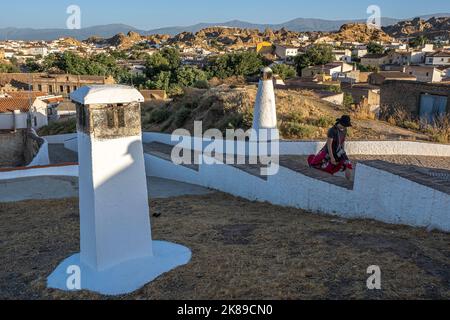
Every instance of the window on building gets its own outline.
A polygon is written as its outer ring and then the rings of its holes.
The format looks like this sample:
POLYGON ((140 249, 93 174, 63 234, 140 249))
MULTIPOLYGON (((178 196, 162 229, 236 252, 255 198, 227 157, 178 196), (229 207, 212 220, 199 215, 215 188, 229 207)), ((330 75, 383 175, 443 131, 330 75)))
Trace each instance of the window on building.
POLYGON ((61 85, 60 88, 60 93, 63 93, 64 91, 64 86, 61 85))
POLYGON ((42 86, 40 83, 38 86, 38 91, 42 92, 42 86))
POLYGON ((51 85, 48 86, 49 92, 51 95, 53 92, 53 86, 51 85))
POLYGON ((72 93, 71 92, 70 86, 66 86, 68 87, 66 89, 68 94, 72 93))

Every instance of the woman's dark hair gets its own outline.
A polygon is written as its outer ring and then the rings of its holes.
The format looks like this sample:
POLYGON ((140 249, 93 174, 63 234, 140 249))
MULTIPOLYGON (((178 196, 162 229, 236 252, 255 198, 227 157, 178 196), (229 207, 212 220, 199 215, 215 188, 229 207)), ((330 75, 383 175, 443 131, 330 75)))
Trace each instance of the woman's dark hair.
POLYGON ((340 118, 336 119, 336 124, 334 125, 340 124, 345 127, 352 127, 351 121, 351 117, 347 115, 345 115, 340 118))

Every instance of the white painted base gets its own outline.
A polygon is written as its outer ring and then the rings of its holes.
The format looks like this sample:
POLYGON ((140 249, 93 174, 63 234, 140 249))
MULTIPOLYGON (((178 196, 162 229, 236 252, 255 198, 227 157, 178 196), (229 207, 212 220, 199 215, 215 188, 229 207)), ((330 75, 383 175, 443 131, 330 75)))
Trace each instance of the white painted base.
POLYGON ((183 246, 167 242, 157 241, 153 241, 153 256, 129 261, 103 271, 96 271, 81 263, 80 258, 80 254, 76 254, 63 261, 52 274, 47 278, 47 288, 58 289, 65 291, 77 291, 67 289, 67 280, 72 275, 67 273, 69 266, 79 266, 81 271, 81 290, 87 290, 106 295, 119 295, 134 292, 163 274, 179 266, 187 264, 191 258, 191 251, 187 248, 183 246))

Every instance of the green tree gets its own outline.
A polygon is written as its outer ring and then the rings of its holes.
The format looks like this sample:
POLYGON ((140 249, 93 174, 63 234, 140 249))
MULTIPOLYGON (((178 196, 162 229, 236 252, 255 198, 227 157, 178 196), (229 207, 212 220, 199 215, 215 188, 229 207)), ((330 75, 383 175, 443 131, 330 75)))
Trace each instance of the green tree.
POLYGON ((147 88, 152 89, 156 89, 169 91, 169 90, 171 83, 172 72, 170 71, 161 71, 161 72, 154 76, 151 80, 147 81, 146 86, 147 88))
POLYGON ((29 58, 26 60, 25 67, 27 71, 32 73, 43 72, 44 70, 41 64, 36 61, 35 59, 31 59, 29 58))
POLYGON ((428 38, 422 35, 418 37, 417 37, 410 41, 409 45, 412 47, 416 48, 418 47, 422 47, 429 42, 428 38))
POLYGON ((311 47, 303 54, 296 56, 294 60, 298 74, 301 74, 301 71, 305 68, 316 65, 323 65, 329 63, 333 61, 335 57, 333 53, 333 48, 329 45, 319 44, 311 47))
POLYGON ((284 80, 296 77, 297 73, 295 67, 289 65, 283 64, 277 64, 272 67, 274 74, 277 74, 284 80))
POLYGON ((384 47, 381 45, 375 42, 372 42, 367 45, 367 49, 369 54, 383 54, 384 52, 384 47))
POLYGON ((20 71, 17 66, 13 65, 14 64, 0 63, 0 73, 16 73, 20 72, 20 71))
POLYGON ((186 66, 182 66, 184 67, 179 68, 176 73, 177 77, 177 84, 184 87, 188 87, 192 86, 199 81, 203 81, 207 79, 207 76, 205 72, 195 67, 186 66))
POLYGON ((164 49, 156 53, 149 57, 146 62, 146 68, 145 72, 151 83, 160 83, 162 78, 164 80, 164 84, 167 80, 166 78, 169 74, 169 86, 172 85, 177 84, 177 72, 181 65, 181 58, 178 50, 174 48, 164 48, 164 49), (162 75, 160 74, 165 73, 162 75))
POLYGON ((33 69, 48 72, 60 72, 78 75, 113 76, 119 83, 130 78, 129 71, 123 67, 118 65, 115 57, 109 54, 100 54, 91 56, 87 58, 83 57, 71 52, 66 52, 62 54, 51 54, 46 57, 40 65, 41 67, 30 65, 33 69))
POLYGON ((232 53, 223 55, 216 57, 209 61, 207 68, 208 75, 211 77, 225 78, 235 76, 249 76, 254 75, 260 72, 261 68, 266 64, 262 56, 254 52, 240 52, 238 53, 232 53))
POLYGON ((152 78, 156 76, 160 73, 164 71, 170 71, 170 64, 167 58, 163 56, 162 52, 158 52, 147 58, 145 68, 146 66, 145 72, 148 78, 152 78))

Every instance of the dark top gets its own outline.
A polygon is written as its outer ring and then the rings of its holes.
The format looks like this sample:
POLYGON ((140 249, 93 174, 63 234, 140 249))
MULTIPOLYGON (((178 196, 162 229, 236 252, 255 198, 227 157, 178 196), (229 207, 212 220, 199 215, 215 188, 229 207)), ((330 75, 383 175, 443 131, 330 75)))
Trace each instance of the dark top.
MULTIPOLYGON (((345 142, 347 134, 347 129, 342 130, 342 131, 337 128, 337 126, 333 126, 328 132, 327 136, 329 139, 333 139, 333 141, 332 148, 335 159, 339 159, 338 152, 343 146, 345 142)), ((328 148, 326 144, 325 149, 328 154, 328 148)))

